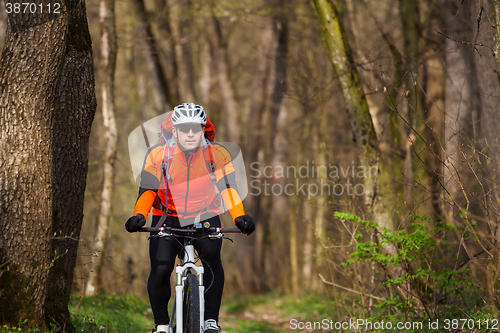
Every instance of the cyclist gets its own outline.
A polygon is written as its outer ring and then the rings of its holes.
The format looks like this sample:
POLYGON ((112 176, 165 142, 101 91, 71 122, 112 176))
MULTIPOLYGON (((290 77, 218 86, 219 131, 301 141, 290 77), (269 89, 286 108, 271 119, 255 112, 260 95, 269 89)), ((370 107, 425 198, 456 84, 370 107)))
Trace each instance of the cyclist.
MULTIPOLYGON (((220 227, 220 198, 221 196, 230 213, 234 223, 244 234, 250 235, 256 228, 251 216, 246 215, 237 190, 234 167, 229 153, 223 146, 213 143, 208 143, 205 138, 213 139, 215 132, 212 124, 207 118, 202 106, 191 103, 176 106, 162 126, 163 132, 167 137, 148 151, 141 174, 141 180, 138 197, 133 214, 124 225, 129 232, 135 232, 145 225, 148 214, 153 206, 152 226, 184 227, 195 222, 209 222, 210 226, 220 227), (167 140, 169 134, 174 136, 167 140)), ((168 302, 171 296, 170 277, 174 267, 175 259, 181 250, 181 246, 179 242, 153 237, 150 241, 150 252, 151 270, 147 285, 149 297, 155 321, 153 332, 169 333, 168 302)), ((205 270, 205 284, 208 288, 205 293, 205 313, 204 332, 214 333, 222 331, 218 325, 218 319, 224 283, 224 273, 220 256, 222 241, 200 238, 194 242, 195 249, 209 268, 205 270)))

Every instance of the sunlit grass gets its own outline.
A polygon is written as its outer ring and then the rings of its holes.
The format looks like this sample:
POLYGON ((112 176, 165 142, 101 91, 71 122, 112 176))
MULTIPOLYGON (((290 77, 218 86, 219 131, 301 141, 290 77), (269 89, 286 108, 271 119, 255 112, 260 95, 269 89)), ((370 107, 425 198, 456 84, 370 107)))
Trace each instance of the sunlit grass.
MULTIPOLYGON (((74 297, 70 300, 69 309, 76 332, 87 333, 101 333, 105 332, 112 333, 143 333, 150 332, 154 325, 153 317, 147 300, 128 295, 100 295, 86 298, 74 297)), ((17 332, 38 333, 46 333, 39 330, 33 329, 23 324, 5 324, 0 329, 0 333, 13 333, 17 332)), ((62 332, 61 327, 56 327, 49 333, 57 333, 62 332)))
POLYGON ((128 295, 114 295, 110 296, 101 295, 97 296, 84 298, 72 298, 70 302, 70 311, 73 317, 73 323, 78 332, 92 333, 97 332, 118 332, 122 333, 127 332, 150 332, 154 322, 148 301, 140 298, 128 295))

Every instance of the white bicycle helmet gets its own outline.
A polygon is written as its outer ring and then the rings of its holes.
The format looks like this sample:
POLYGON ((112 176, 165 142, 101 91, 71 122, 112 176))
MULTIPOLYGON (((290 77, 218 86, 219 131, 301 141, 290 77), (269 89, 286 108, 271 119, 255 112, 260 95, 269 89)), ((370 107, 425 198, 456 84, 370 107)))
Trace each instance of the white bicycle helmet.
POLYGON ((181 124, 188 123, 196 123, 206 125, 207 119, 206 115, 202 106, 191 103, 183 103, 183 104, 176 106, 173 111, 172 118, 172 122, 174 126, 181 124))

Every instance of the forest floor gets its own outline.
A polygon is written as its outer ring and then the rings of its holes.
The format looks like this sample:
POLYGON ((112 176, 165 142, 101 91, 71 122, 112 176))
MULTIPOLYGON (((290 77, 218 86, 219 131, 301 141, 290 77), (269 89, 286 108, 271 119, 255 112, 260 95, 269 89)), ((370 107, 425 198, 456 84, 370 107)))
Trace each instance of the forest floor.
POLYGON ((277 298, 269 300, 269 301, 251 305, 241 310, 236 312, 231 307, 223 306, 220 316, 220 324, 223 329, 223 333, 262 332, 285 332, 290 330, 290 320, 292 316, 286 315, 282 309, 283 303, 282 299, 277 298))
MULTIPOLYGON (((315 328, 299 328, 298 324, 324 323, 324 319, 345 321, 356 317, 352 312, 352 305, 345 303, 340 306, 336 306, 332 298, 325 293, 315 294, 307 294, 300 297, 272 292, 267 294, 242 296, 233 296, 223 299, 219 323, 224 333, 253 333, 260 332, 265 333, 278 332, 352 332, 356 330, 344 329, 335 329, 319 327, 315 328), (343 319, 337 319, 340 314, 343 319)), ((128 295, 99 295, 92 297, 72 297, 69 308, 75 328, 77 333, 149 333, 153 327, 153 318, 148 300, 128 295)), ((22 323, 7 323, 0 326, 0 333, 26 332, 31 333, 41 333, 41 331, 30 328, 22 323)), ((411 330, 388 330, 392 332, 480 332, 475 327, 470 330, 430 330, 423 326, 423 329, 411 330)), ((481 332, 492 332, 497 330, 485 329, 483 320, 483 326, 481 332)), ((60 328, 55 328, 51 333, 65 331, 60 328)), ((366 332, 380 332, 386 330, 366 330, 366 332)), ((490 317, 490 323, 497 319, 490 317)), ((474 318, 474 322, 480 322, 474 318)))

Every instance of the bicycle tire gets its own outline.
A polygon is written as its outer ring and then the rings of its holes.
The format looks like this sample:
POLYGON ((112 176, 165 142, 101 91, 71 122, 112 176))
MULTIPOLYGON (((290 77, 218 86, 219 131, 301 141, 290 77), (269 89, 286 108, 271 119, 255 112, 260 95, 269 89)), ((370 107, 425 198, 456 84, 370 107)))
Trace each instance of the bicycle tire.
POLYGON ((200 306, 199 289, 198 280, 196 275, 191 273, 187 275, 186 282, 184 288, 183 325, 183 329, 184 333, 200 333, 200 306))

